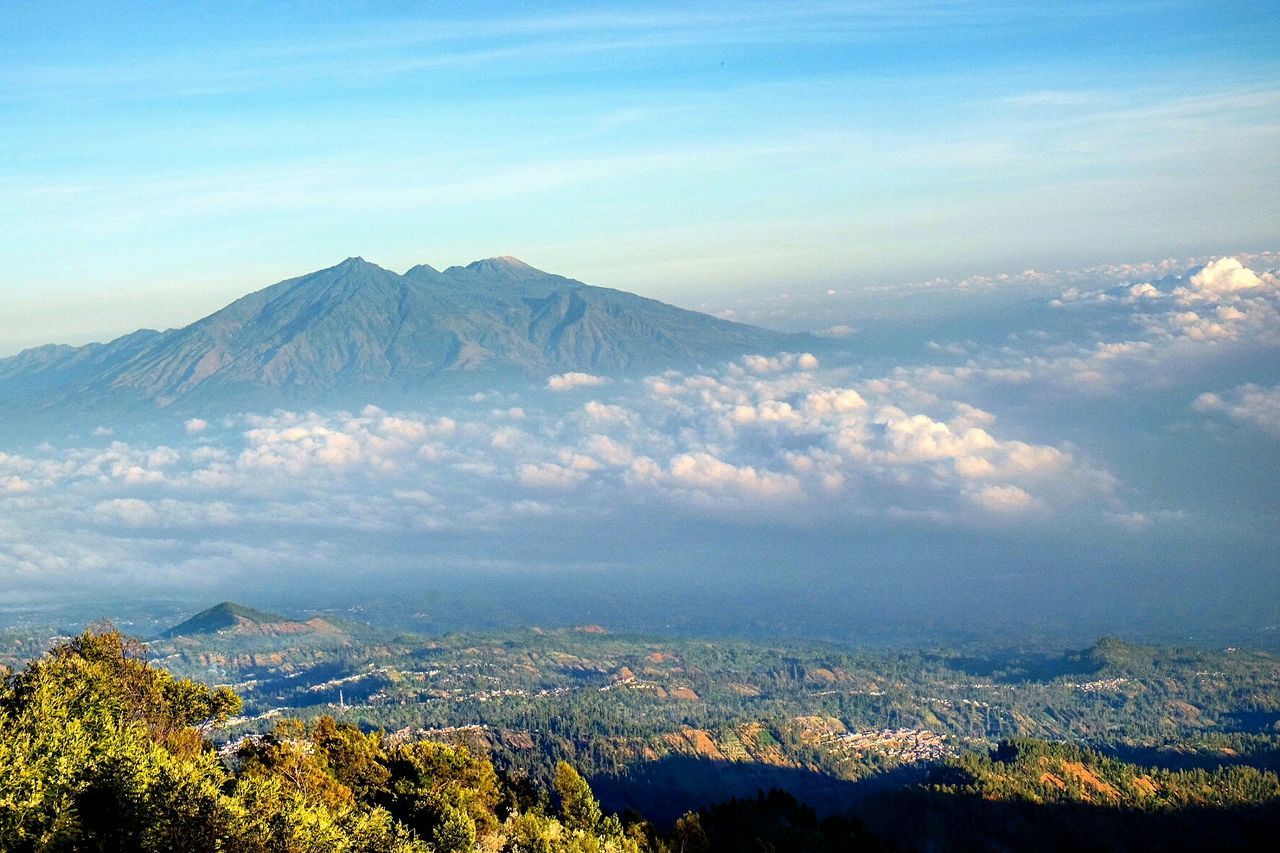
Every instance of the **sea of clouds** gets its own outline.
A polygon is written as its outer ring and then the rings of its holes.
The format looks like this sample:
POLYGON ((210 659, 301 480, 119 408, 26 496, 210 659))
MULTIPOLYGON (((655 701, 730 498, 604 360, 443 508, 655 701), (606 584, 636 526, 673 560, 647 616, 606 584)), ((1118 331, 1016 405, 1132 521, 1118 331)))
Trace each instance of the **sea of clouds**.
MULTIPOLYGON (((748 354, 730 363, 628 380, 568 372, 522 392, 485 390, 404 410, 219 412, 149 429, 145 440, 118 423, 24 450, 0 451, 0 582, 19 604, 75 590, 215 590, 230 584, 293 583, 306 572, 358 570, 370 562, 408 573, 427 565, 549 567, 585 560, 644 572, 653 555, 593 551, 581 537, 653 524, 660 539, 713 529, 719 537, 778 529, 844 550, 862 534, 906 541, 939 532, 972 539, 1073 535, 1141 554, 1141 537, 1184 536, 1189 529, 1238 562, 1240 553, 1257 555, 1243 578, 1274 571, 1278 500, 1264 481, 1280 468, 1280 280, 1261 255, 1250 269, 1234 257, 1178 268, 1175 262, 897 288, 873 297, 898 306, 898 321, 933 301, 944 308, 917 312, 931 319, 876 338, 867 292, 840 317, 840 299, 792 300, 789 325, 826 330, 843 351, 748 354), (1181 483, 1188 464, 1205 483, 1181 483)), ((735 310, 741 320, 780 310, 776 301, 735 310)), ((941 558, 931 570, 942 578, 953 566, 941 558)))

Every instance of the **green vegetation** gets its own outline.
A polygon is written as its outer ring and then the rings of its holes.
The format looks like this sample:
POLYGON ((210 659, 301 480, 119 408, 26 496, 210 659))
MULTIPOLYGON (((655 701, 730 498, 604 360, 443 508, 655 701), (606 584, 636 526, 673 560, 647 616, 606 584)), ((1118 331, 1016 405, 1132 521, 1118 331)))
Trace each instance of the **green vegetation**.
POLYGON ((114 631, 89 631, 5 679, 0 695, 0 849, 8 851, 102 850, 367 851, 468 851, 482 841, 486 849, 513 851, 639 851, 651 828, 629 833, 616 817, 604 817, 586 782, 567 764, 556 768, 557 809, 550 808, 546 794, 526 803, 499 779, 488 759, 464 748, 431 742, 398 743, 325 717, 309 723, 284 718, 267 734, 245 740, 222 760, 203 733, 239 709, 241 701, 227 689, 212 689, 147 665, 142 648, 114 631))
POLYGON ((4 673, 0 691, 0 850, 455 851, 823 851, 1004 848, 1212 848, 1257 846, 1280 826, 1280 778, 1276 774, 1278 661, 1261 652, 1156 649, 1106 640, 1080 652, 897 652, 616 637, 593 630, 420 638, 334 630, 273 635, 241 623, 220 633, 173 637, 145 646, 107 628, 56 640, 45 656, 4 673), (183 676, 185 671, 213 682, 234 673, 236 692, 183 676))
POLYGON ((218 737, 236 737, 268 729, 278 712, 308 718, 329 715, 370 728, 459 742, 492 756, 497 767, 550 786, 556 761, 569 761, 590 779, 606 806, 620 810, 630 805, 665 823, 702 799, 688 800, 700 790, 747 799, 772 786, 785 786, 824 814, 839 808, 850 792, 840 782, 862 782, 1015 736, 1081 742, 1119 758, 1173 768, 1245 764, 1280 769, 1280 659, 1262 651, 1155 648, 1105 638, 1087 649, 872 649, 817 643, 780 643, 624 636, 570 629, 472 633, 430 637, 391 634, 344 622, 342 631, 275 636, 245 631, 164 639, 150 644, 153 656, 173 673, 212 683, 230 683, 245 698, 246 711, 218 737))
POLYGON ((254 609, 231 602, 223 602, 197 614, 164 632, 160 638, 173 640, 185 637, 233 632, 267 634, 265 635, 324 633, 338 631, 336 627, 323 620, 294 621, 279 615, 254 609))
POLYGON ((934 769, 926 785, 871 798, 858 809, 868 824, 903 848, 918 849, 944 838, 947 847, 962 849, 1130 850, 1135 849, 1266 849, 1274 844, 1274 834, 1280 825, 1280 778, 1274 772, 1241 766, 1176 771, 1136 766, 1079 746, 1021 738, 1002 742, 993 750, 961 755, 934 769))
POLYGON ((231 602, 222 602, 197 614, 166 631, 162 636, 166 638, 171 638, 189 635, 213 633, 235 627, 246 622, 252 624, 273 624, 289 622, 285 617, 247 607, 231 602))

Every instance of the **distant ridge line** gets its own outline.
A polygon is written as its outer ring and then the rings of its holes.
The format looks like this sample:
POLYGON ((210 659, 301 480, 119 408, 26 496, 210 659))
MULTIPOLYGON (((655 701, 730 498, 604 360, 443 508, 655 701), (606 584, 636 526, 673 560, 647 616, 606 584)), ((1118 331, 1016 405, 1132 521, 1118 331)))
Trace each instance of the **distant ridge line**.
POLYGON ((423 263, 398 274, 353 255, 336 265, 260 289, 185 327, 163 331, 141 330, 102 344, 36 347, 0 361, 0 426, 36 412, 105 412, 110 415, 169 408, 205 413, 211 405, 227 411, 294 403, 305 405, 364 403, 421 393, 444 383, 491 386, 496 381, 536 382, 563 371, 617 375, 727 361, 746 354, 791 351, 822 345, 819 339, 732 322, 618 290, 597 287, 537 269, 508 255, 439 270, 423 263))

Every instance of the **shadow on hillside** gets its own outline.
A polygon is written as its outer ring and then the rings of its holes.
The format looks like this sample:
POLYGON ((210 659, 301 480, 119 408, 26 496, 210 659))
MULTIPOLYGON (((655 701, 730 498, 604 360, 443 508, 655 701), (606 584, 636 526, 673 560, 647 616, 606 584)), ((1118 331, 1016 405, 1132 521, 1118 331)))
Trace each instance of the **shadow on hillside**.
MULTIPOLYGON (((684 811, 700 809, 715 850, 768 849, 783 853, 788 851, 897 849, 941 851, 974 850, 1124 851, 1129 850, 1271 850, 1280 827, 1280 801, 1240 808, 1202 807, 1145 811, 1110 807, 1086 802, 1041 804, 1022 800, 997 801, 918 786, 926 778, 925 768, 903 768, 853 783, 799 768, 671 756, 632 768, 626 776, 601 776, 590 780, 603 805, 613 812, 633 808, 668 829, 684 811), (818 816, 839 815, 850 819, 843 825, 853 828, 850 841, 816 846, 812 813, 808 834, 798 835, 794 809, 772 789, 787 791, 818 816), (747 835, 768 841, 766 845, 742 846, 747 835)), ((970 779, 942 777, 936 768, 928 780, 933 785, 963 785, 970 779)))
POLYGON ((733 799, 754 799, 759 792, 777 789, 787 792, 822 816, 844 813, 854 803, 874 793, 898 788, 923 781, 927 775, 924 767, 901 767, 854 783, 802 768, 784 767, 761 763, 720 761, 684 756, 669 756, 629 768, 625 775, 599 775, 589 781, 605 809, 617 812, 632 808, 661 825, 669 825, 684 812, 733 799))
POLYGON ((1199 850, 1248 850, 1271 849, 1280 825, 1280 802, 1237 808, 1195 808, 1143 811, 1083 803, 1038 804, 1026 801, 995 801, 972 795, 946 793, 928 789, 914 788, 868 797, 852 810, 873 835, 907 850, 1017 850, 1030 849, 1056 851, 1199 850))
POLYGON ((1280 749, 1272 748, 1252 750, 1246 754, 1233 754, 1214 751, 1191 751, 1170 747, 1145 747, 1116 744, 1099 747, 1099 751, 1125 762, 1145 767, 1153 767, 1176 771, 1197 769, 1210 770, 1231 766, 1251 766, 1280 773, 1280 749))

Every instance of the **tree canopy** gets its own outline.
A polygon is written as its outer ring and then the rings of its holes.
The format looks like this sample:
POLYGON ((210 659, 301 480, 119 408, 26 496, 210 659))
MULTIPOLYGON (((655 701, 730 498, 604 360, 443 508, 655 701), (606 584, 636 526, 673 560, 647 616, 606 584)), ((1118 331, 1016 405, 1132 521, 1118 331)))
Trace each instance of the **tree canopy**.
POLYGON ((107 850, 169 851, 174 849, 294 853, 341 851, 452 853, 477 848, 507 851, 640 851, 645 832, 628 835, 616 818, 604 819, 586 781, 565 764, 561 810, 515 807, 487 757, 472 754, 464 747, 424 741, 394 745, 380 735, 324 716, 309 723, 286 718, 265 735, 248 738, 221 757, 204 734, 240 709, 240 699, 231 691, 176 678, 147 662, 144 647, 111 629, 90 630, 53 648, 48 655, 5 677, 0 687, 0 849, 11 851, 107 850))

